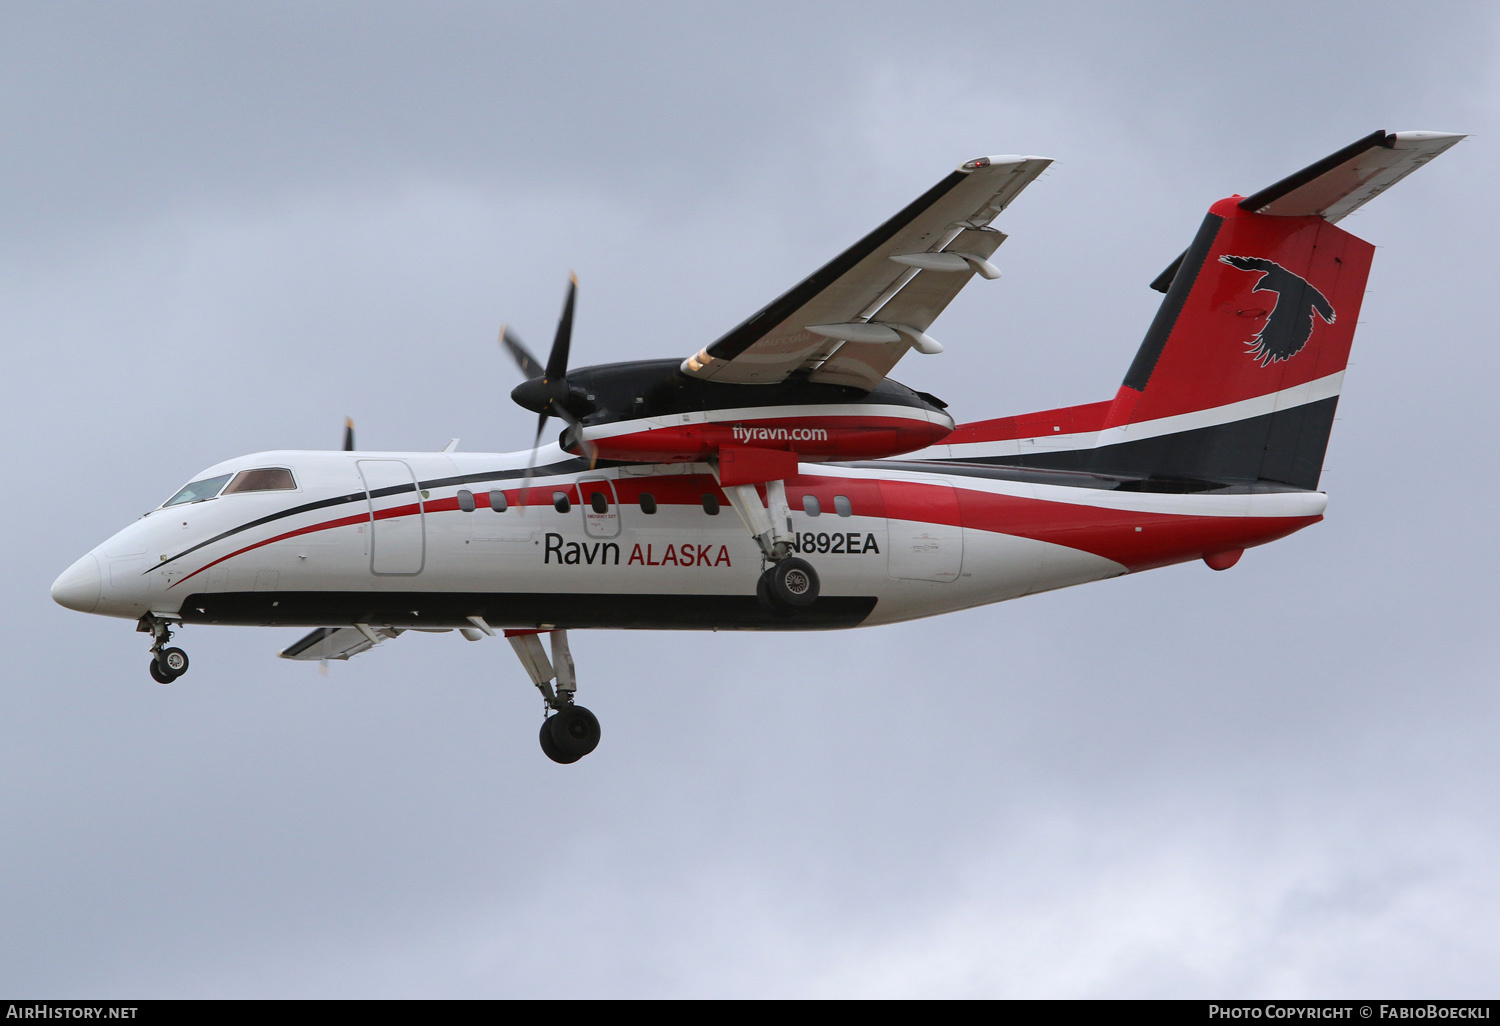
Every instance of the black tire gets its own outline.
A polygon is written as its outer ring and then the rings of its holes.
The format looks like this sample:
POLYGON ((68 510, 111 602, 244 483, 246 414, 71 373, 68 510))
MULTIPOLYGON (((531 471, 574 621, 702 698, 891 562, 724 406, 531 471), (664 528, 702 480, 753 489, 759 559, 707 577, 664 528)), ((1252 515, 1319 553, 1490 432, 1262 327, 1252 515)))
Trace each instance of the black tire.
POLYGON ((553 743, 558 751, 573 761, 589 754, 597 747, 601 734, 597 718, 586 708, 569 705, 562 709, 547 721, 553 743))
POLYGON ((149 671, 153 680, 160 684, 171 684, 176 677, 162 671, 155 657, 150 660, 149 667, 149 671))
POLYGON ((794 615, 795 610, 779 605, 772 596, 770 589, 770 579, 773 569, 768 569, 759 578, 757 584, 757 598, 762 608, 771 615, 780 618, 788 618, 794 615))
POLYGON ((168 674, 174 679, 182 676, 187 672, 189 665, 188 656, 181 648, 172 647, 161 650, 155 659, 164 672, 168 674))
POLYGON ((548 718, 542 722, 539 738, 541 747, 545 755, 554 762, 561 764, 570 764, 582 757, 575 755, 571 756, 563 754, 558 748, 552 737, 551 730, 552 718, 548 718))
POLYGON ((813 605, 819 593, 819 582, 816 570, 806 561, 797 557, 790 557, 775 564, 766 575, 768 592, 775 603, 789 609, 801 609, 813 605))

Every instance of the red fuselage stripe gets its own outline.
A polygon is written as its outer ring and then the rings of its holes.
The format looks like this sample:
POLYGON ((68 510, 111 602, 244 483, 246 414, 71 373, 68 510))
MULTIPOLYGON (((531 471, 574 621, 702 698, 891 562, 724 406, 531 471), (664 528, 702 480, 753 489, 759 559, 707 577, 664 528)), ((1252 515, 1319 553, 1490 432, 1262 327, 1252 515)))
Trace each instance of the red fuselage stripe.
MULTIPOLYGON (((947 484, 807 476, 787 481, 787 498, 794 509, 800 508, 803 494, 817 495, 824 510, 830 510, 834 494, 849 496, 857 515, 939 524, 1032 539, 1092 553, 1137 571, 1171 564, 1236 547, 1241 548, 1276 540, 1322 519, 1318 516, 1282 517, 1211 516, 1156 513, 1068 503, 955 488, 957 503, 936 501, 947 484)), ((622 502, 637 502, 642 492, 652 492, 660 505, 698 506, 704 493, 724 497, 711 477, 611 481, 622 502)), ((292 530, 240 548, 210 562, 173 583, 172 588, 225 561, 270 544, 313 533, 372 522, 369 510, 292 530)), ((455 496, 375 510, 373 520, 384 520, 426 513, 461 511, 455 496)), ((551 505, 554 492, 565 493, 573 505, 579 502, 579 489, 590 481, 524 490, 528 506, 551 505)), ((508 504, 520 504, 522 489, 505 491, 508 504)))

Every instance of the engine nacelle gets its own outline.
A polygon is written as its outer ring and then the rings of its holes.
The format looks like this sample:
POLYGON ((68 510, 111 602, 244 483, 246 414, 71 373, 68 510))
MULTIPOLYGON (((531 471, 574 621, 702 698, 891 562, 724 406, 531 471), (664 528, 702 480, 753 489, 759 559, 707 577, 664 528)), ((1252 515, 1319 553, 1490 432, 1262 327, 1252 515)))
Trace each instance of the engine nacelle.
POLYGON ((795 453, 800 461, 815 462, 882 459, 923 449, 942 441, 955 427, 953 419, 941 410, 910 408, 894 411, 886 407, 861 414, 845 406, 835 414, 776 409, 721 411, 585 426, 584 437, 596 448, 599 459, 659 463, 703 462, 725 447, 744 446, 795 453))

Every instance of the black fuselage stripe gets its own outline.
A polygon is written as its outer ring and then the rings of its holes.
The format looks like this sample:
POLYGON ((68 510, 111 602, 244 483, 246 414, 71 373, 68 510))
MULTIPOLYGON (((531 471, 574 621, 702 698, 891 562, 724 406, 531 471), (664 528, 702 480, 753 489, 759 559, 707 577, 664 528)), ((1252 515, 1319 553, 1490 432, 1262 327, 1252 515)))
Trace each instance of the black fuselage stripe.
POLYGON ((1101 487, 1139 488, 1143 482, 1154 486, 1148 490, 1166 490, 1174 483, 1184 490, 1200 490, 1206 487, 1263 484, 1307 491, 1316 490, 1339 397, 1333 396, 1280 411, 1221 424, 1089 448, 970 458, 966 462, 1086 475, 1101 487))
MULTIPOLYGON (((563 593, 302 591, 194 593, 186 598, 179 613, 186 624, 328 627, 357 624, 422 629, 472 628, 471 616, 480 616, 495 627, 582 629, 749 629, 792 630, 840 629, 859 625, 871 615, 879 600, 874 596, 821 596, 815 604, 786 619, 767 612, 754 594, 611 594, 591 592, 563 593)), ((289 653, 301 652, 326 636, 303 638, 289 653)))
MULTIPOLYGON (((238 526, 190 547, 148 568, 143 574, 149 574, 167 564, 248 530, 291 517, 321 509, 402 493, 436 489, 454 485, 520 479, 528 475, 526 470, 488 471, 428 480, 411 484, 403 484, 383 487, 369 492, 361 491, 307 503, 268 515, 238 526)), ((574 459, 531 470, 534 477, 577 470, 585 466, 584 460, 574 459)))

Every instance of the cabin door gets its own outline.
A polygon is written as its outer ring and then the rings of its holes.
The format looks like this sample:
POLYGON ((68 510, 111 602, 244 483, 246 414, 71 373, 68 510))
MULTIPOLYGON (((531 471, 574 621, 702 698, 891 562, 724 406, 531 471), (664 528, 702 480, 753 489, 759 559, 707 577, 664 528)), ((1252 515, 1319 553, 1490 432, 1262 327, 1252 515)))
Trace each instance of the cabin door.
POLYGON ((417 575, 422 571, 425 560, 425 530, 423 501, 414 475, 408 464, 401 460, 371 459, 358 461, 358 467, 365 486, 369 506, 371 546, 371 572, 377 575, 417 575))
POLYGON ((889 531, 888 574, 893 579, 922 580, 950 583, 959 578, 963 557, 963 536, 957 495, 949 482, 936 478, 902 480, 881 480, 880 485, 889 531))

